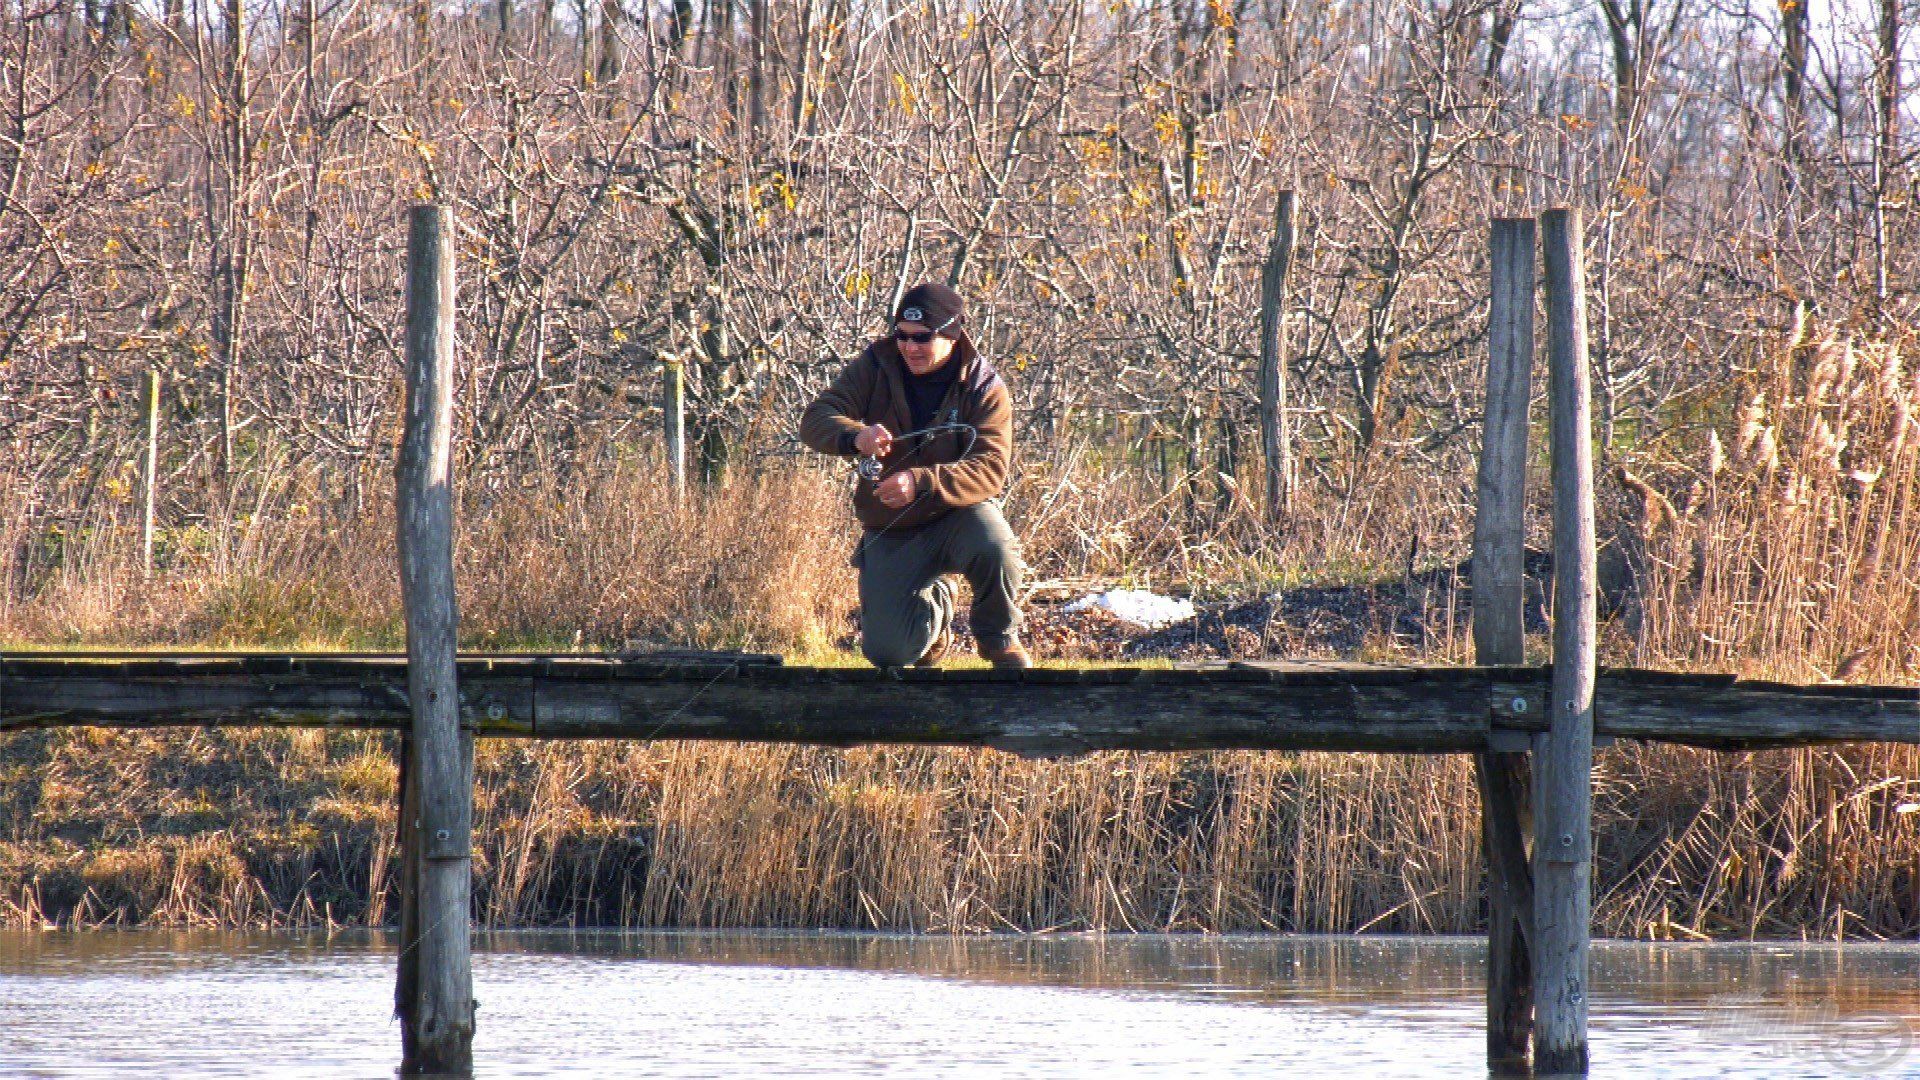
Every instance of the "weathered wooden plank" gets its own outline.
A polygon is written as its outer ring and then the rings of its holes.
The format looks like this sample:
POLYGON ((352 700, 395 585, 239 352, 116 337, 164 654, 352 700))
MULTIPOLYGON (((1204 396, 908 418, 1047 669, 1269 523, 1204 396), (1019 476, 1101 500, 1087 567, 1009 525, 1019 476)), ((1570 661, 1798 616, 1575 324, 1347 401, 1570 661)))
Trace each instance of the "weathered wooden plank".
MULTIPOLYGON (((670 677, 584 679, 567 676, 477 676, 461 681, 462 721, 481 734, 576 737, 773 739, 823 743, 882 742, 977 744, 1044 734, 1098 748, 1172 749, 1213 746, 1466 752, 1484 744, 1488 730, 1487 681, 1469 669, 1439 669, 1430 680, 1371 684, 1317 673, 1311 683, 1287 686, 1196 672, 1091 670, 1066 681, 1035 681, 1020 673, 955 671, 942 680, 853 669, 725 669, 670 677)), ((0 696, 0 728, 84 723, 117 726, 212 723, 307 724, 396 727, 405 719, 408 694, 399 680, 217 674, 173 678, 63 675, 6 676, 0 696)))
MULTIPOLYGON (((29 673, 54 670, 127 671, 137 669, 160 675, 177 670, 245 672, 255 670, 327 671, 342 668, 353 672, 390 669, 404 673, 407 657, 405 652, 301 651, 272 653, 256 651, 232 651, 84 650, 34 650, 0 653, 0 672, 29 673)), ((611 664, 643 670, 675 671, 689 666, 718 667, 783 667, 784 659, 776 654, 694 650, 660 650, 648 652, 539 654, 467 651, 457 654, 457 663, 479 671, 520 668, 599 670, 611 664)))
POLYGON ((1581 217, 1578 208, 1557 208, 1545 213, 1541 220, 1549 333, 1550 456, 1552 467, 1555 587, 1552 686, 1547 733, 1535 742, 1532 963, 1535 1009, 1533 1068, 1541 1074, 1585 1074, 1588 1070, 1588 983, 1591 894, 1591 777, 1596 677, 1597 613, 1595 520, 1581 217))
POLYGON ((1729 686, 1740 680, 1734 675, 1726 673, 1702 672, 1696 673, 1627 669, 1603 669, 1600 676, 1613 680, 1632 680, 1637 682, 1670 686, 1729 686))
POLYGON ((716 650, 703 650, 668 648, 651 648, 615 654, 615 659, 630 663, 699 661, 731 665, 758 666, 783 666, 786 660, 778 654, 716 650))
MULTIPOLYGON (((1920 694, 1912 687, 1844 686, 1794 686, 1721 677, 1711 681, 1665 681, 1652 672, 1602 670, 1596 683, 1595 734, 1734 751, 1853 742, 1920 743, 1920 694)), ((1543 733, 1548 726, 1546 686, 1538 676, 1517 680, 1501 674, 1492 681, 1493 724, 1496 731, 1543 733)))
POLYGON ((15 656, 0 662, 0 673, 17 675, 102 674, 170 676, 245 673, 243 657, 199 657, 183 656, 158 660, 143 658, 99 660, 88 657, 15 656))
MULTIPOLYGON (((807 715, 875 700, 915 703, 925 730, 889 728, 873 741, 979 743, 996 717, 1089 716, 1089 742, 1112 741, 1105 731, 1138 726, 1122 742, 1153 750, 1152 724, 1178 729, 1168 743, 1308 748, 1341 741, 1335 717, 1295 731, 1295 718, 1348 698, 1350 715, 1370 719, 1347 741, 1357 748, 1383 748, 1397 730, 1417 726, 1436 706, 1401 711, 1399 703, 1430 696, 1470 712, 1473 729, 1524 736, 1547 730, 1547 670, 1506 666, 1428 669, 1414 679, 1398 668, 1390 679, 1356 668, 1349 674, 1308 668, 1295 672, 1098 668, 1073 670, 1071 680, 981 669, 891 675, 866 669, 603 667, 577 678, 571 664, 498 662, 489 670, 461 658, 462 724, 483 736, 534 736, 536 687, 568 685, 575 701, 599 695, 630 719, 604 727, 604 737, 643 737, 647 710, 667 714, 692 697, 710 711, 740 701, 744 716, 716 737, 843 743, 860 734, 844 722, 830 721, 819 739, 808 739, 790 720, 776 731, 752 719, 757 713, 807 715), (974 716, 972 727, 956 728, 946 719, 955 712, 974 716), (1218 723, 1213 714, 1222 707, 1239 712, 1218 723), (1165 714, 1183 712, 1178 726, 1165 714)), ((20 663, 0 657, 0 730, 77 725, 148 727, 209 724, 400 729, 409 717, 404 665, 303 661, 291 674, 245 674, 232 662, 171 667, 162 675, 140 665, 20 663)), ((1718 677, 1667 682, 1663 672, 1602 671, 1597 688, 1597 733, 1731 750, 1862 741, 1920 744, 1920 692, 1913 687, 1791 686, 1718 677)), ((1460 731, 1410 734, 1406 749, 1458 743, 1460 731)), ((675 724, 666 737, 702 737, 675 724)))
MULTIPOLYGON (((1528 425, 1534 345, 1534 221, 1524 219, 1497 219, 1491 223, 1491 294, 1488 373, 1471 568, 1472 624, 1477 664, 1524 664, 1524 552, 1528 425)), ((1487 1051, 1489 1072, 1501 1075, 1523 1072, 1529 1063, 1533 1018, 1530 954, 1532 883, 1528 862, 1531 837, 1531 769, 1527 753, 1492 747, 1476 756, 1476 782, 1482 805, 1482 838, 1488 890, 1487 1051)))
POLYGON ((1270 683, 1168 678, 1172 672, 1148 672, 1128 683, 855 679, 830 675, 805 682, 739 674, 702 683, 653 681, 580 682, 543 679, 536 684, 533 733, 545 737, 694 738, 796 741, 832 744, 875 742, 1001 745, 1039 741, 1084 749, 1190 749, 1232 746, 1404 752, 1462 752, 1485 745, 1489 727, 1486 683, 1450 677, 1392 684, 1324 683, 1301 693, 1278 692, 1270 683))
POLYGON ((1261 672, 1269 683, 1291 685, 1319 685, 1333 682, 1381 685, 1432 680, 1442 671, 1467 672, 1473 668, 1445 668, 1330 661, 1238 661, 1224 667, 1229 672, 1261 672))
MULTIPOLYGON (((1823 684, 1803 685, 1764 680, 1730 680, 1718 683, 1703 682, 1697 685, 1710 686, 1737 686, 1749 692, 1787 693, 1800 697, 1814 699, 1848 699, 1920 702, 1920 687, 1884 687, 1843 684, 1823 684)), ((1649 680, 1640 672, 1621 672, 1621 679, 1643 685, 1678 685, 1660 680, 1649 680)))
POLYGON ((475 1009, 472 996, 470 915, 473 734, 461 728, 456 659, 457 628, 453 568, 453 490, 451 443, 454 348, 453 222, 447 206, 425 205, 411 208, 408 255, 404 424, 396 471, 398 548, 408 656, 406 672, 412 720, 408 733, 408 781, 399 828, 407 835, 403 870, 412 887, 403 911, 396 1007, 403 1034, 402 1074, 470 1074, 475 1009))
POLYGON ((1905 688, 1847 688, 1862 693, 1826 693, 1822 687, 1786 687, 1775 684, 1737 682, 1724 687, 1665 685, 1603 675, 1599 682, 1596 729, 1605 734, 1628 738, 1653 739, 1719 749, 1745 749, 1851 741, 1920 743, 1920 697, 1910 696, 1905 688))
POLYGON ((360 678, 178 674, 162 676, 143 674, 8 673, 0 676, 0 729, 31 728, 87 724, 120 727, 145 727, 251 723, 268 726, 338 725, 347 727, 399 728, 408 717, 406 686, 397 678, 360 678))
POLYGON ((535 735, 536 688, 540 680, 529 676, 509 675, 498 677, 463 679, 460 688, 462 725, 478 736, 506 737, 535 735))
POLYGON ((1524 663, 1523 576, 1528 419, 1534 351, 1535 239, 1533 219, 1496 219, 1491 226, 1492 285, 1489 330, 1489 359, 1482 447, 1477 474, 1475 527, 1471 566, 1473 631, 1477 663, 1515 665, 1524 663))

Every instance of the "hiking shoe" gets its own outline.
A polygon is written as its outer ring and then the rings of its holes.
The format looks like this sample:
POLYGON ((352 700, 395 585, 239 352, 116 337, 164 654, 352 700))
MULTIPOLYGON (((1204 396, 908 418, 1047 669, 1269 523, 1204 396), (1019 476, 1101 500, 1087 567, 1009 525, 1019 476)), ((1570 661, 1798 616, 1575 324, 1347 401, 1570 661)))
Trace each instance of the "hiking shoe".
POLYGON ((954 635, 950 621, 936 637, 922 656, 910 666, 920 668, 933 668, 938 666, 952 647, 954 635))
POLYGON ((992 647, 981 643, 978 654, 996 669, 1020 670, 1032 668, 1032 659, 1026 650, 1016 641, 1009 641, 1004 646, 992 647))

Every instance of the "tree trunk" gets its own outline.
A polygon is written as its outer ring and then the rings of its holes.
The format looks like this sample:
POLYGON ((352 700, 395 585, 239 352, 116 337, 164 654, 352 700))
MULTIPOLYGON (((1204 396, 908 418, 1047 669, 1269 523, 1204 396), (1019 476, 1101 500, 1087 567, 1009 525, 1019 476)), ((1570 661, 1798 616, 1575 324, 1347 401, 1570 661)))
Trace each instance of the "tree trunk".
POLYGON ((1779 7, 1783 33, 1782 70, 1784 106, 1783 156, 1797 181, 1798 168, 1806 161, 1808 125, 1806 112, 1805 89, 1808 61, 1809 9, 1806 0, 1780 0, 1779 7))
POLYGON ((212 328, 220 385, 220 474, 229 485, 233 474, 233 450, 245 325, 245 307, 251 258, 250 239, 253 224, 250 208, 251 171, 248 114, 250 91, 245 0, 227 0, 224 13, 228 43, 224 115, 221 128, 223 160, 220 164, 222 192, 215 192, 214 218, 220 234, 212 246, 213 309, 212 328))
POLYGON ((1642 17, 1641 0, 1629 0, 1624 8, 1618 0, 1599 0, 1611 45, 1614 80, 1614 121, 1620 137, 1625 137, 1637 112, 1640 30, 1642 17))
POLYGON ((756 153, 759 148, 759 140, 764 138, 767 118, 767 83, 768 51, 767 42, 769 30, 768 0, 749 0, 749 31, 751 38, 749 45, 749 122, 756 153))
POLYGON ((694 28, 694 12, 691 0, 673 0, 670 19, 670 49, 676 55, 682 55, 694 28))
POLYGON ((623 13, 620 0, 600 0, 599 51, 596 73, 596 82, 603 86, 612 82, 618 78, 622 69, 621 45, 618 34, 619 26, 623 13))
POLYGON ((1494 11, 1488 39, 1488 47, 1484 72, 1487 79, 1495 81, 1499 79, 1504 62, 1504 58, 1509 48, 1523 4, 1520 0, 1508 0, 1499 5, 1494 11))
POLYGON ((1291 436, 1285 417, 1287 402, 1287 357, 1284 327, 1295 235, 1295 194, 1289 190, 1277 194, 1274 230, 1262 275, 1259 389, 1259 416, 1265 474, 1266 518, 1270 525, 1279 525, 1291 508, 1293 466, 1291 436))
POLYGON ((1889 292, 1888 273, 1887 200, 1898 151, 1900 92, 1900 0, 1879 0, 1875 88, 1876 134, 1873 165, 1874 199, 1872 209, 1873 221, 1875 318, 1885 320, 1889 292))
POLYGON ((817 17, 817 0, 803 0, 800 7, 800 23, 798 35, 798 62, 794 78, 795 82, 791 99, 790 129, 791 137, 797 137, 806 130, 810 121, 809 99, 814 75, 815 48, 813 42, 817 17))

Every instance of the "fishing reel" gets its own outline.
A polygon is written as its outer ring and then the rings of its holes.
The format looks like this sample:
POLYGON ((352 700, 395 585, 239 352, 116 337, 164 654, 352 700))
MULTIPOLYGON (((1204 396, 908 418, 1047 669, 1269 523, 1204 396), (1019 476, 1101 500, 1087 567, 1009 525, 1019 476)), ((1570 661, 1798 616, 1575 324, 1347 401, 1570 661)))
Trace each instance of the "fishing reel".
MULTIPOLYGON (((965 436, 965 444, 961 452, 962 457, 971 452, 979 432, 972 426, 957 421, 932 425, 926 428, 895 435, 892 440, 896 445, 910 444, 916 454, 927 438, 950 432, 960 433, 965 436)), ((884 466, 878 457, 862 455, 853 465, 857 474, 870 482, 877 483, 884 475, 884 466)))

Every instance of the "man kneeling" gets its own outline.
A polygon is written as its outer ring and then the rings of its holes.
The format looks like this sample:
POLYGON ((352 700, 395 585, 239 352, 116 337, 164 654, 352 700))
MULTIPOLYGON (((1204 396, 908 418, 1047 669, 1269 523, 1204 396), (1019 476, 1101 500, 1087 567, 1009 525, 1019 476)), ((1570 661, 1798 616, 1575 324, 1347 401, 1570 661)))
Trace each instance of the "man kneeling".
POLYGON ((907 291, 894 315, 894 333, 869 345, 804 412, 799 430, 803 443, 820 453, 864 457, 852 503, 864 532, 853 561, 858 568, 863 652, 876 667, 934 666, 950 648, 955 588, 944 574, 963 574, 972 589, 971 625, 982 655, 996 667, 1026 668, 1031 661, 1018 639, 1018 595, 1023 569, 1018 543, 999 508, 1011 455, 1011 405, 1005 382, 977 351, 965 329, 963 301, 954 289, 928 283, 907 291))

